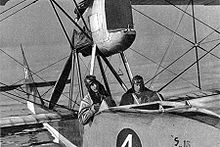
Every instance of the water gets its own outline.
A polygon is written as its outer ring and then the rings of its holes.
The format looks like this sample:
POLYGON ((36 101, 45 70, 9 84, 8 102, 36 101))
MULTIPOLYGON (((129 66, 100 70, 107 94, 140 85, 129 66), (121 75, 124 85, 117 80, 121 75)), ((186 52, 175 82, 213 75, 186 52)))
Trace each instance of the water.
POLYGON ((60 146, 53 142, 53 138, 47 130, 43 128, 32 128, 34 129, 24 130, 20 131, 22 132, 18 132, 6 135, 1 137, 1 146, 10 147, 18 147, 23 146, 21 147, 36 146, 41 146, 39 145, 48 146, 60 146))
MULTIPOLYGON (((10 130, 3 129, 0 131, 4 131, 4 133, 1 133, 1 146, 8 147, 22 147, 37 146, 35 147, 44 146, 51 147, 58 146, 60 147, 65 146, 60 142, 56 142, 54 137, 50 134, 47 129, 40 125, 33 128, 24 128, 20 127, 16 129, 10 130)), ((66 121, 50 123, 50 124, 70 141, 74 144, 78 146, 81 146, 82 141, 82 137, 80 137, 79 124, 77 120, 72 120, 70 121, 66 121)))
MULTIPOLYGON (((38 3, 29 10, 20 13, 19 14, 0 24, 0 48, 9 55, 1 52, 0 57, 0 82, 9 85, 23 82, 23 78, 22 57, 19 44, 22 43, 29 65, 32 71, 37 72, 38 76, 34 75, 35 81, 52 80, 56 80, 66 60, 61 60, 69 55, 70 50, 65 38, 60 30, 59 26, 53 13, 49 12, 48 5, 44 5, 38 3), (49 66, 59 60, 61 61, 54 65, 49 66)), ((137 37, 132 47, 125 52, 132 71, 134 75, 139 74, 143 76, 146 81, 150 79, 155 73, 159 63, 165 52, 166 48, 170 45, 168 52, 165 56, 165 60, 161 64, 164 68, 192 46, 182 38, 172 37, 170 32, 145 18, 134 11, 134 23, 137 33, 137 37)), ((46 146, 50 147, 55 146, 62 146, 62 144, 58 144, 54 142, 54 138, 47 130, 42 127, 19 130, 12 133, 7 133, 1 137, 1 146, 7 147, 24 146, 46 146)), ((6 117, 28 115, 32 113, 26 107, 25 101, 12 95, 12 93, 24 98, 26 95, 19 91, 9 93, 1 93, 0 98, 0 112, 1 118, 6 117)), ((201 78, 202 88, 207 89, 220 87, 220 63, 218 58, 209 55, 200 61, 201 73, 201 78)), ((191 91, 197 89, 194 85, 198 85, 196 66, 193 66, 190 70, 186 72, 180 77, 160 92, 165 96, 175 95, 184 91, 191 91)), ((193 50, 172 66, 165 72, 156 78, 152 84, 148 83, 147 86, 156 91, 172 79, 176 75, 182 71, 195 61, 195 52, 193 50)), ((160 20, 169 27, 175 30, 182 15, 171 7, 167 6, 162 7, 158 6, 138 6, 138 8, 158 20, 160 20)), ((80 134, 77 120, 70 122, 59 122, 51 124, 60 131, 65 133, 67 138, 76 144, 80 146, 81 142, 80 134)), ((202 7, 198 6, 196 10, 198 17, 206 22, 217 28, 220 26, 220 12, 218 6, 212 7, 202 7), (205 11, 208 15, 202 15, 205 11)), ((118 103, 123 92, 115 79, 107 68, 106 74, 110 84, 110 88, 116 102, 118 103)), ((193 39, 192 29, 187 29, 192 27, 191 18, 184 16, 184 21, 177 31, 192 41, 193 39)), ((118 55, 115 55, 109 58, 116 70, 121 70, 123 74, 121 77, 129 88, 130 85, 123 66, 118 55)), ((219 34, 214 33, 203 42, 203 48, 209 50, 218 42, 208 42, 219 38, 219 34)), ((198 41, 213 31, 198 23, 198 41)), ((88 68, 90 57, 85 58, 80 56, 81 67, 82 75, 88 74, 88 68)), ((215 56, 220 57, 220 47, 218 47, 212 52, 215 56)), ((101 76, 97 65, 95 68, 95 74, 101 82, 101 76)), ((67 104, 68 100, 65 96, 62 96, 59 102, 61 104, 67 104)), ((75 81, 75 97, 78 93, 78 85, 75 81)), ((46 92, 49 88, 39 88, 40 93, 46 92)), ((49 100, 51 89, 43 98, 49 100)), ((70 89, 67 85, 64 91, 65 95, 70 89)), ((68 9, 72 13, 72 6, 65 5, 68 9)), ((68 33, 71 34, 73 27, 68 27, 68 33)), ((205 52, 199 49, 200 58, 205 52)), ((220 103, 213 105, 219 108, 220 103)), ((81 102, 78 97, 77 103, 81 102)))

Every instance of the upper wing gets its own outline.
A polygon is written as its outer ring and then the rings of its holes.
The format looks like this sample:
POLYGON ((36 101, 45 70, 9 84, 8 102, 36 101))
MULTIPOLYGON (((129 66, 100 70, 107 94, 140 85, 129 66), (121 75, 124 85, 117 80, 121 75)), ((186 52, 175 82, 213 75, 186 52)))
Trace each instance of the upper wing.
MULTIPOLYGON (((189 1, 191 0, 130 0, 132 5, 170 5, 170 3, 174 4, 175 5, 185 5, 189 4, 189 1)), ((196 5, 220 5, 220 0, 193 0, 193 3, 196 5)))

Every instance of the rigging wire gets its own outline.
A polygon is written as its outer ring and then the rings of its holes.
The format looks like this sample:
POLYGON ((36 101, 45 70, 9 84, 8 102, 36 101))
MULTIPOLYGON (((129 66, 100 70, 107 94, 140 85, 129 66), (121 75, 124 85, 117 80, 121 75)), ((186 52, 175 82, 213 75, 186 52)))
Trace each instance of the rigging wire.
POLYGON ((171 83, 180 76, 184 73, 199 61, 205 57, 205 56, 209 54, 209 52, 213 51, 216 47, 220 45, 220 42, 217 44, 210 50, 209 51, 199 58, 189 66, 180 73, 166 84, 157 91, 158 92, 159 92, 169 85, 171 83))
MULTIPOLYGON (((185 56, 186 52, 187 53, 195 47, 192 47, 188 50, 178 58, 171 63, 165 68, 155 75, 149 80, 146 82, 144 83, 146 84, 159 75, 164 71, 167 69, 173 64, 177 61, 184 56, 185 56)), ((214 55, 213 56, 215 57, 219 59, 220 59, 218 56, 214 55)), ((205 50, 206 52, 207 53, 211 53, 209 52, 205 50)), ((200 40, 200 42, 201 42, 201 41, 200 40)), ((198 88, 199 88, 199 87, 198 86, 198 88)))
MULTIPOLYGON (((90 63, 89 62, 87 66, 80 56, 79 55, 80 60, 83 62, 83 63, 86 68, 86 69, 84 76, 85 79, 85 75, 86 77, 88 70, 89 72, 89 68, 88 67, 90 63)), ((73 107, 74 110, 75 105, 76 103, 79 107, 79 103, 78 105, 77 101, 79 97, 80 91, 78 91, 78 92, 75 99, 73 107)), ((77 73, 77 77, 78 79, 78 75, 77 73)), ((79 84, 79 83, 78 82, 78 84, 79 84)))
POLYGON ((151 20, 157 24, 165 28, 175 34, 188 42, 192 44, 193 44, 195 43, 185 37, 174 31, 165 25, 156 20, 149 16, 138 10, 133 7, 131 8, 134 10, 145 17, 151 20))
POLYGON ((84 18, 80 12, 79 11, 79 7, 76 1, 77 0, 73 0, 73 2, 75 5, 77 12, 80 16, 80 17, 82 20, 84 24, 84 26, 85 26, 87 31, 89 32, 90 31, 86 23, 84 18))
POLYGON ((0 93, 0 94, 9 98, 23 104, 26 105, 26 103, 18 100, 18 99, 12 97, 3 93, 0 93))
MULTIPOLYGON (((20 90, 16 88, 15 90, 14 88, 14 91, 17 90, 26 94, 28 94, 34 96, 39 99, 41 98, 38 96, 36 96, 27 92, 23 90, 23 88, 19 86, 20 87, 17 87, 22 89, 20 90)), ((69 99, 69 97, 62 93, 62 94, 65 98, 69 99)), ((0 83, 1 84, 6 86, 10 86, 1 82, 0 83)), ((45 92, 44 95, 48 92, 49 92, 49 91, 51 88, 45 92)), ((49 100, 43 99, 44 100, 48 101, 49 100)), ((52 88, 54 87, 53 85, 52 88)), ((5 92, 4 90, 3 92, 5 92)), ((18 93, 18 95, 19 95, 19 94, 18 93)), ((42 96, 42 95, 41 94, 41 96, 42 96)))
MULTIPOLYGON (((41 96, 43 97, 46 96, 47 93, 54 88, 54 86, 50 86, 52 87, 48 88, 48 90, 44 92, 41 96)), ((68 101, 70 99, 73 103, 74 101, 67 96, 65 97, 68 97, 68 101)), ((62 95, 65 95, 63 92, 62 95)), ((75 104, 80 105, 78 103, 75 104)))
MULTIPOLYGON (((198 46, 196 47, 198 47, 206 52, 208 52, 208 51, 203 48, 200 46, 199 47, 199 43, 195 44, 195 43, 188 39, 176 32, 171 29, 158 21, 154 19, 149 16, 148 16, 140 11, 132 7, 133 11, 134 10, 145 17, 151 20, 157 24, 163 27, 172 32, 178 36, 185 40, 195 46, 192 47, 198 46)), ((209 52, 209 55, 210 54, 214 56, 217 56, 213 54, 209 52)))
MULTIPOLYGON (((161 23, 148 16, 136 9, 132 7, 132 9, 133 9, 142 15, 146 17, 159 25, 167 29, 177 35, 189 42, 193 44, 194 45, 190 50, 187 51, 187 52, 194 48, 194 47, 195 46, 193 42, 182 36, 176 32, 171 29, 167 27, 161 23)), ((208 53, 217 58, 220 59, 219 57, 214 54, 213 54, 210 52, 206 50, 199 46, 199 45, 206 37, 200 41, 197 45, 197 47, 198 47, 207 53, 208 53)), ((151 80, 153 79, 169 67, 171 65, 168 65, 168 67, 163 69, 162 71, 157 74, 152 78, 145 83, 146 84, 151 80)), ((210 35, 209 33, 208 37, 210 35)), ((172 62, 171 64, 173 64, 172 62)))
MULTIPOLYGON (((63 58, 45 67, 35 72, 31 72, 34 74, 37 74, 47 69, 48 69, 54 65, 60 62, 69 57, 70 56, 67 56, 63 58)), ((24 79, 25 78, 21 79, 10 85, 8 86, 12 86, 15 85, 20 82, 24 80, 24 79)))
MULTIPOLYGON (((24 100, 29 101, 37 105, 40 105, 41 107, 41 105, 37 103, 30 100, 26 99, 22 97, 11 93, 6 91, 3 92, 6 93, 16 97, 24 100)), ((15 90, 17 90, 24 93, 29 95, 34 96, 39 99, 39 96, 36 96, 30 93, 28 93, 24 91, 17 89, 15 90)), ((70 109, 62 105, 56 104, 54 105, 61 107, 65 109, 73 111, 71 110, 73 109, 70 109)), ((44 101, 49 102, 51 101, 42 98, 44 101)), ((0 83, 2 84, 7 86, 7 85, 1 82, 0 83)))
POLYGON ((73 51, 74 47, 68 35, 66 30, 60 17, 52 1, 53 0, 50 0, 50 2, 57 17, 61 27, 63 31, 68 42, 71 47, 71 51, 72 49, 73 51))
MULTIPOLYGON (((1 51, 11 58, 16 62, 23 67, 23 64, 21 63, 17 60, 8 54, 0 48, 0 52, 1 51)), ((47 83, 49 82, 45 80, 30 70, 31 73, 35 75, 42 80, 47 83)), ((69 99, 69 97, 62 93, 62 95, 68 99, 69 99)), ((1 83, 1 82, 0 81, 0 83, 1 83)), ((6 86, 7 86, 7 85, 6 84, 6 86)), ((8 86, 9 86, 9 85, 8 84, 8 86)))
POLYGON ((215 42, 220 40, 220 39, 215 39, 208 41, 202 43, 200 44, 205 44, 215 42))
MULTIPOLYGON (((164 61, 165 57, 167 54, 168 50, 171 46, 172 41, 173 42, 175 34, 172 34, 171 38, 168 40, 170 40, 168 45, 162 58, 158 66, 157 67, 156 71, 154 75, 155 76, 159 70, 161 65, 162 65, 163 61, 164 61)), ((183 13, 181 17, 175 30, 176 33, 177 31, 178 30, 181 23, 185 14, 183 13)), ((154 79, 152 79, 149 87, 151 87, 154 81, 154 79)), ((189 3, 186 8, 185 11, 187 10, 190 3, 190 0, 189 3)))
MULTIPOLYGON (((16 13, 27 7, 37 1, 39 0, 37 0, 28 5, 17 11, 16 12, 16 13)), ((68 39, 67 32, 66 34, 65 30, 64 28, 64 33, 65 33, 69 42, 72 48, 72 45, 70 41, 70 39, 68 39)), ((54 0, 53 2, 64 12, 66 11, 63 11, 62 7, 61 9, 60 7, 54 0)), ((12 57, 2 50, 0 51, 2 51, 7 55, 13 59, 13 57, 12 57)), ((54 6, 51 0, 52 6, 53 6, 56 13, 57 13, 54 6)), ((63 24, 62 23, 60 19, 58 20, 61 22, 61 26, 63 24)), ((18 63, 19 63, 15 58, 14 60, 18 63)), ((71 18, 71 17, 65 13, 67 16, 71 18)), ((41 80, 43 78, 41 78, 37 75, 41 80)), ((87 34, 84 35, 89 36, 87 34)), ((64 26, 61 27, 65 28, 64 27, 64 26)), ((89 39, 91 38, 89 37, 88 37, 89 39)), ((57 15, 58 15, 59 14, 57 14, 57 15)), ((59 17, 58 16, 58 18, 59 18, 59 17)), ((73 19, 71 19, 71 20, 72 20, 73 19)), ((77 24, 76 25, 77 27, 77 24)), ((80 27, 79 28, 80 30, 80 27)), ((22 64, 22 66, 23 66, 23 65, 22 64)), ((33 72, 32 71, 32 73, 33 73, 33 72)), ((44 79, 44 81, 45 81, 45 80, 44 79)), ((66 95, 66 97, 67 97, 67 96, 66 95)))
MULTIPOLYGON (((21 63, 13 57, 0 48, 0 52, 1 51, 12 59, 17 63, 23 67, 23 64, 21 63)), ((33 72, 31 71, 33 70, 29 70, 30 72, 31 73, 35 75, 39 78, 45 82, 48 82, 33 72)))
MULTIPOLYGON (((155 75, 155 76, 146 82, 144 83, 145 85, 149 82, 154 78, 156 78, 154 77, 160 75, 162 72, 166 70, 175 75, 178 75, 176 73, 168 69, 168 67, 165 67, 161 65, 160 67, 164 68, 163 69, 161 73, 161 71, 155 75)), ((134 52, 143 57, 147 59, 157 65, 158 65, 158 63, 144 55, 135 50, 131 48, 128 49, 130 49, 134 52)), ((181 79, 185 81, 198 88, 200 88, 198 86, 189 81, 184 78, 181 77, 181 79)), ((192 47, 191 49, 187 51, 187 53, 193 49, 192 47)))
MULTIPOLYGON (((71 47, 71 51, 72 49, 73 51, 74 47, 69 37, 68 36, 68 35, 65 28, 59 15, 54 5, 54 2, 60 9, 60 7, 55 1, 51 0, 50 1, 50 2, 56 15, 58 19, 62 29, 65 35, 65 36, 69 43, 71 47)), ((79 82, 78 80, 78 84, 81 84, 79 82)), ((72 101, 70 97, 69 100, 71 100, 72 101)), ((62 8, 61 10, 63 10, 62 8)))
POLYGON ((30 6, 38 1, 39 0, 36 0, 31 3, 25 6, 11 14, 0 20, 0 23, 10 17, 14 15, 24 9, 30 6))
POLYGON ((24 0, 20 2, 9 8, 1 12, 0 15, 1 15, 6 12, 17 6, 26 1, 27 0, 24 0))
MULTIPOLYGON (((91 40, 91 37, 82 30, 81 29, 80 25, 79 27, 78 24, 73 20, 72 19, 62 8, 62 7, 59 6, 56 1, 52 0, 50 0, 52 6, 55 12, 57 17, 64 32, 66 37, 68 40, 69 44, 70 44, 72 49, 74 49, 73 45, 70 40, 68 36, 64 26, 62 22, 56 9, 54 5, 54 2, 57 6, 57 8, 58 6, 61 10, 78 28, 91 40)), ((79 82, 78 84, 80 84, 79 82)))
MULTIPOLYGON (((89 62, 87 66, 84 61, 79 55, 80 60, 84 63, 83 64, 86 68, 86 72, 89 71, 88 65, 89 67, 89 65, 90 64, 89 62)), ((84 75, 84 77, 85 77, 85 76, 84 75)))
POLYGON ((55 0, 51 0, 49 1, 53 1, 53 3, 57 5, 57 6, 68 18, 68 20, 69 18, 71 22, 81 31, 82 31, 83 34, 91 41, 92 41, 92 37, 87 33, 83 30, 83 28, 78 25, 77 22, 74 21, 70 15, 68 15, 68 14, 55 0))
MULTIPOLYGON (((199 42, 202 42, 199 44, 204 44, 204 40, 206 39, 214 33, 216 31, 213 31, 211 32, 199 42)), ((219 26, 217 29, 218 31, 220 28, 219 26)))
MULTIPOLYGON (((196 20, 206 26, 219 34, 220 34, 220 31, 217 30, 211 26, 205 23, 199 19, 195 17, 194 16, 195 20, 196 20)), ((188 15, 188 16, 193 17, 192 15, 186 12, 172 3, 170 1, 166 0, 165 1, 171 5, 175 6, 174 7, 188 15)))

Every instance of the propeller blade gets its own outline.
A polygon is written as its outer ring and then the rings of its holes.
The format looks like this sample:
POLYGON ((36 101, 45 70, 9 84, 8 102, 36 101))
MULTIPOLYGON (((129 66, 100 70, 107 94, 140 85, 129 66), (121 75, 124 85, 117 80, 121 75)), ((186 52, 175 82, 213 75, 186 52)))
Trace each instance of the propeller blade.
POLYGON ((58 101, 62 93, 64 88, 70 72, 71 70, 72 58, 72 54, 71 54, 66 63, 60 76, 59 77, 58 81, 56 83, 55 87, 51 96, 49 105, 49 109, 53 109, 56 104, 58 101))

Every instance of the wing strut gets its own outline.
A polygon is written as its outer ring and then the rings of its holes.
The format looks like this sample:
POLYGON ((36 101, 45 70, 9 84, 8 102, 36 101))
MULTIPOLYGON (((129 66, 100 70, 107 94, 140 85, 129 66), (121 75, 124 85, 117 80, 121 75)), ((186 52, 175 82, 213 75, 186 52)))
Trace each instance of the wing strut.
POLYGON ((71 53, 62 71, 62 72, 59 77, 58 81, 57 81, 54 89, 50 98, 49 109, 53 109, 56 104, 58 101, 60 97, 65 86, 65 84, 67 80, 71 69, 72 59, 72 53, 71 53))
POLYGON ((111 64, 101 51, 97 48, 97 52, 102 58, 106 64, 109 68, 111 72, 112 72, 116 79, 119 83, 123 89, 125 91, 129 90, 128 89, 124 82, 122 80, 117 73, 111 64))
POLYGON ((121 57, 122 60, 127 73, 129 80, 132 86, 132 79, 133 77, 129 64, 125 55, 124 52, 122 52, 120 53, 121 57))
POLYGON ((198 47, 197 39, 196 24, 195 19, 195 15, 194 4, 193 0, 191 1, 192 7, 192 16, 193 26, 194 34, 194 38, 195 46, 194 44, 196 57, 197 64, 197 68, 198 82, 198 86, 200 90, 201 88, 201 83, 200 72, 200 68, 198 58, 199 54, 198 56, 198 49, 197 45, 198 47))
POLYGON ((96 44, 94 44, 92 48, 92 54, 91 58, 90 71, 90 75, 93 75, 94 73, 95 62, 96 56, 96 44))
POLYGON ((106 89, 108 93, 108 95, 109 93, 111 97, 112 96, 111 93, 109 85, 107 79, 104 69, 102 63, 100 56, 98 55, 97 57, 100 69, 102 75, 105 85, 106 89))

